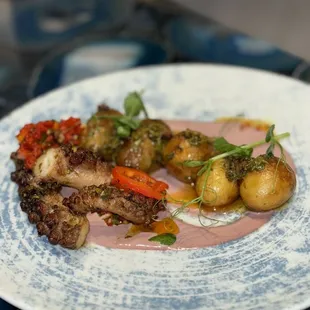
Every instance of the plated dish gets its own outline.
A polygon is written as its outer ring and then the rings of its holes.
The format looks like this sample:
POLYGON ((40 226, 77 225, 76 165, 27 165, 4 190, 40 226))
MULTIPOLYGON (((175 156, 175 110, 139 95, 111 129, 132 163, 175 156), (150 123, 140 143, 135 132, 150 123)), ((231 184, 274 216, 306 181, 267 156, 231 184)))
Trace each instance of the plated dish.
MULTIPOLYGON (((34 101, 0 121, 0 140, 1 184, 0 231, 1 255, 0 274, 6 281, 0 290, 0 296, 22 309, 91 309, 103 306, 107 309, 140 309, 146 306, 150 309, 235 309, 269 308, 284 309, 303 309, 310 305, 308 298, 310 278, 309 254, 310 234, 309 222, 310 204, 308 195, 310 166, 307 160, 310 154, 310 147, 307 137, 309 126, 307 116, 307 105, 310 92, 308 86, 282 77, 252 70, 215 66, 193 65, 138 69, 89 80, 57 91, 34 101), (16 169, 9 155, 20 148, 16 136, 26 124, 36 124, 42 121, 80 119, 84 125, 104 102, 114 109, 124 113, 124 100, 131 91, 145 89, 142 98, 150 118, 164 120, 172 132, 172 139, 187 128, 213 139, 224 137, 231 144, 238 146, 265 140, 269 126, 275 124, 274 136, 290 133, 289 137, 279 140, 284 149, 287 163, 293 170, 296 177, 296 185, 293 195, 287 203, 273 211, 255 212, 236 206, 226 209, 226 214, 205 208, 209 218, 199 227, 199 204, 179 213, 180 218, 172 217, 179 229, 174 244, 166 245, 149 239, 158 235, 156 231, 142 232, 130 238, 125 238, 132 223, 113 226, 106 225, 104 219, 96 213, 87 216, 90 226, 84 245, 77 250, 51 245, 46 237, 38 237, 37 226, 29 223, 27 213, 21 211, 17 185, 11 181, 11 174, 16 169), (266 120, 268 126, 257 129, 247 126, 241 129, 239 121, 225 126, 222 117, 242 115, 244 119, 266 120), (221 224, 224 216, 225 226, 221 224)), ((162 215, 169 218, 182 204, 171 201, 171 197, 176 200, 187 200, 199 197, 194 186, 177 179, 164 163, 161 168, 146 172, 155 180, 166 183, 166 213, 162 215)), ((253 157, 266 153, 268 143, 253 149, 253 157)), ((61 195, 67 198, 75 194, 67 187, 61 190, 61 195)), ((71 215, 80 218, 82 223, 86 218, 78 212, 71 215)), ((162 219, 160 210, 158 219, 151 216, 151 224, 162 219)), ((103 168, 111 164, 105 159, 99 166, 103 168)), ((208 159, 200 160, 202 165, 194 168, 202 169, 208 159)), ((46 155, 49 151, 61 150, 55 147, 39 155, 46 155)), ((282 157, 278 147, 273 155, 282 157)), ((88 162, 95 162, 91 154, 88 162)), ((161 198, 149 197, 144 201, 161 198)))
MULTIPOLYGON (((71 117, 62 121, 48 120, 24 125, 16 137, 19 143, 17 151, 10 154, 16 169, 10 177, 19 187, 18 191, 21 202, 21 209, 27 214, 29 222, 36 225, 39 236, 47 236, 49 243, 71 249, 78 249, 85 244, 91 225, 99 219, 87 218, 88 214, 95 213, 103 220, 101 225, 111 228, 102 232, 101 242, 103 246, 154 249, 149 243, 135 237, 143 232, 157 234, 145 240, 178 249, 192 248, 219 243, 251 233, 269 219, 274 211, 281 207, 293 196, 296 186, 296 174, 287 159, 281 140, 289 137, 289 132, 275 135, 275 125, 263 126, 266 132, 260 140, 238 145, 230 143, 222 136, 208 136, 199 131, 185 127, 177 131, 173 130, 173 122, 150 118, 140 92, 131 92, 124 99, 124 112, 113 109, 105 104, 100 105, 95 113, 83 124, 81 119, 71 117), (265 145, 266 150, 257 156, 253 155, 254 149, 265 145), (165 181, 158 180, 150 174, 155 174, 165 181), (221 235, 224 228, 227 238, 221 235), (211 229, 220 225, 223 229, 211 229), (144 119, 138 118, 142 112, 144 119), (238 226, 238 234, 233 233, 238 226), (65 196, 62 190, 67 187, 65 196), (182 242, 178 242, 179 233, 182 242), (169 177, 171 184, 166 183, 169 177)), ((201 128, 207 133, 206 127, 218 129, 221 134, 229 126, 237 140, 247 135, 251 138, 253 134, 244 124, 259 131, 254 121, 244 119, 238 122, 233 118, 220 123, 220 127, 215 124, 201 124, 201 128)))

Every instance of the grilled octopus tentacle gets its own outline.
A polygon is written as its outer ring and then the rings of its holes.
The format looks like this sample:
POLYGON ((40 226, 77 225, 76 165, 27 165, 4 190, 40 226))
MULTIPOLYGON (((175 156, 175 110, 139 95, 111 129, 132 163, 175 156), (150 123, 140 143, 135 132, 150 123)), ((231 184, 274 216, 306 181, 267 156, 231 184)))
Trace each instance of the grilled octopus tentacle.
POLYGON ((34 175, 39 178, 44 179, 48 179, 52 178, 56 180, 60 183, 75 188, 80 189, 85 186, 107 184, 111 182, 111 165, 105 162, 91 151, 79 148, 74 152, 71 146, 68 145, 57 148, 50 149, 38 159, 34 168, 34 175))
POLYGON ((19 195, 21 199, 21 208, 28 216, 29 221, 33 224, 35 224, 39 235, 46 235, 50 243, 54 244, 58 244, 66 248, 77 249, 83 245, 89 231, 89 223, 86 216, 74 214, 65 206, 62 203, 63 198, 60 194, 61 186, 59 183, 51 181, 47 182, 38 181, 36 178, 34 178, 30 171, 23 168, 19 161, 15 160, 17 170, 11 174, 12 181, 13 181, 19 185, 19 195))
POLYGON ((98 212, 110 212, 118 215, 135 224, 149 224, 153 219, 153 218, 159 211, 164 210, 164 206, 162 202, 152 198, 146 197, 140 194, 130 191, 125 191, 112 186, 104 185, 98 186, 90 186, 84 188, 77 193, 73 193, 69 198, 64 198, 63 204, 75 212, 80 214, 84 214, 98 212))

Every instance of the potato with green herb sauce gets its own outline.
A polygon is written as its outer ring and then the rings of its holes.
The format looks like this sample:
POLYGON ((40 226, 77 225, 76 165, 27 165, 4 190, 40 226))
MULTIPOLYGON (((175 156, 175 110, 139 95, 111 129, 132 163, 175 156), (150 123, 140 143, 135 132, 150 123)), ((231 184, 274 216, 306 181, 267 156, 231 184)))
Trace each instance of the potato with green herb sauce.
POLYGON ((169 173, 176 177, 181 181, 187 183, 191 183, 195 181, 198 170, 199 171, 200 167, 185 167, 184 162, 189 160, 198 161, 203 161, 208 159, 213 156, 215 152, 212 143, 211 139, 199 132, 187 129, 187 130, 178 133, 168 142, 164 148, 163 153, 165 165, 169 173))
POLYGON ((123 115, 119 111, 112 109, 105 105, 100 105, 97 112, 88 120, 84 136, 82 140, 82 146, 93 151, 99 153, 107 161, 112 161, 115 153, 121 141, 120 140, 117 135, 117 132, 114 124, 114 120, 104 117, 119 116, 123 115))
POLYGON ((289 165, 278 158, 273 156, 270 157, 264 155, 257 157, 263 159, 265 163, 263 169, 250 172, 248 172, 241 182, 240 189, 240 193, 241 197, 248 208, 255 211, 268 211, 279 207, 292 197, 296 187, 296 177, 294 172, 289 165))
POLYGON ((205 205, 212 207, 217 207, 224 206, 233 202, 238 198, 239 194, 239 187, 237 181, 230 181, 227 177, 226 169, 227 167, 225 158, 214 162, 211 167, 211 171, 205 171, 202 175, 197 178, 195 186, 196 191, 198 196, 202 196, 205 205))
POLYGON ((132 133, 131 137, 122 145, 117 155, 116 160, 117 165, 129 167, 148 172, 155 169, 162 164, 162 151, 163 147, 172 136, 171 130, 167 124, 160 120, 145 119, 141 123, 138 129, 132 133))

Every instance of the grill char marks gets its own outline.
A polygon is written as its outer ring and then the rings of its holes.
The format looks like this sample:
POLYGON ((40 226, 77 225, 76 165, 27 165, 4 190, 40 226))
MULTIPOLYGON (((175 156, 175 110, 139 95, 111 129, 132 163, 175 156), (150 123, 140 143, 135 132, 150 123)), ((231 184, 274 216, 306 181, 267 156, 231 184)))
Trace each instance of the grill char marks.
POLYGON ((64 199, 63 204, 68 207, 73 211, 80 214, 84 214, 98 212, 98 213, 105 212, 110 212, 118 215, 135 224, 149 224, 159 211, 164 210, 165 208, 162 202, 155 199, 146 197, 140 194, 130 191, 125 191, 112 186, 102 185, 100 186, 90 186, 84 188, 77 193, 73 193, 70 197, 64 199))
POLYGON ((131 191, 126 191, 110 185, 111 177, 111 166, 100 159, 93 152, 82 149, 73 150, 70 146, 64 146, 50 149, 39 158, 35 165, 34 172, 25 169, 22 161, 13 153, 11 157, 15 163, 16 171, 11 174, 11 178, 19 187, 18 191, 21 201, 21 208, 28 216, 30 223, 35 224, 39 235, 45 235, 51 244, 58 244, 65 248, 78 249, 84 244, 89 230, 89 222, 86 216, 89 213, 110 213, 118 215, 129 222, 140 225, 147 225, 151 223, 158 212, 165 209, 163 202, 131 191), (80 190, 67 198, 63 198, 60 193, 63 184, 80 190))
POLYGON ((80 248, 85 242, 89 229, 89 223, 86 216, 73 214, 67 207, 62 204, 63 197, 60 195, 61 185, 54 181, 40 181, 33 176, 30 171, 23 168, 20 162, 15 161, 17 170, 11 174, 11 179, 20 186, 19 187, 18 191, 21 201, 20 205, 23 212, 25 212, 28 216, 30 223, 35 224, 38 232, 39 236, 45 235, 51 244, 58 244, 65 248, 74 249, 80 248))

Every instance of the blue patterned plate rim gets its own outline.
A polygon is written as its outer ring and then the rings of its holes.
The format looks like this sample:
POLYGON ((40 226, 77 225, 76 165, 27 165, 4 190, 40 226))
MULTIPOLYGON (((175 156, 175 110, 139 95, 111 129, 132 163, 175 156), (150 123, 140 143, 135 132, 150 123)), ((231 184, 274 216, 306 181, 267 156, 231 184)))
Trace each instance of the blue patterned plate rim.
POLYGON ((310 127, 307 117, 310 89, 307 85, 289 78, 257 70, 225 66, 193 64, 139 68, 93 78, 52 92, 36 99, 9 115, 0 122, 1 203, 0 210, 0 274, 3 280, 0 286, 0 297, 22 309, 224 309, 300 309, 310 306, 310 227, 309 171, 310 141, 307 137, 310 127), (270 221, 257 231, 243 238, 217 246, 197 250, 179 251, 136 251, 107 249, 99 246, 88 246, 76 252, 52 246, 43 238, 38 238, 34 229, 20 210, 15 185, 11 183, 9 174, 13 167, 9 160, 9 153, 17 148, 14 136, 25 123, 54 118, 58 119, 73 115, 85 119, 93 112, 98 104, 104 101, 116 108, 121 108, 123 98, 129 91, 145 89, 144 99, 153 117, 211 121, 218 117, 244 114, 248 117, 272 120, 277 126, 278 131, 291 131, 291 138, 283 144, 292 156, 297 167, 298 185, 296 194, 289 207, 276 214, 270 221))

